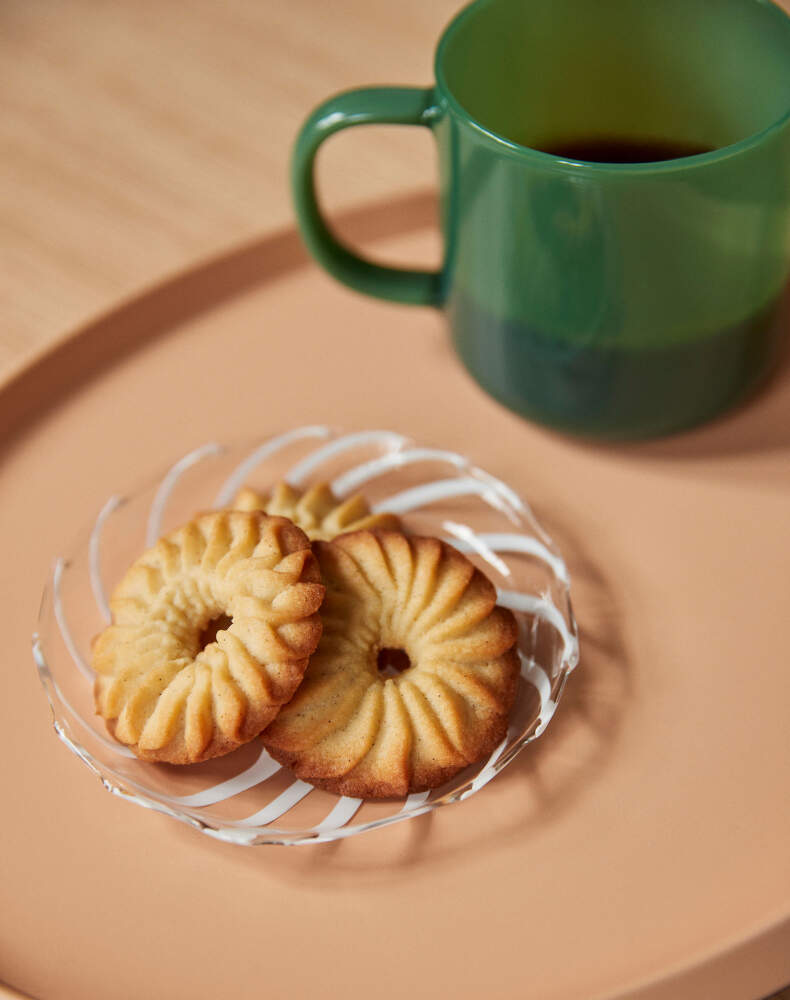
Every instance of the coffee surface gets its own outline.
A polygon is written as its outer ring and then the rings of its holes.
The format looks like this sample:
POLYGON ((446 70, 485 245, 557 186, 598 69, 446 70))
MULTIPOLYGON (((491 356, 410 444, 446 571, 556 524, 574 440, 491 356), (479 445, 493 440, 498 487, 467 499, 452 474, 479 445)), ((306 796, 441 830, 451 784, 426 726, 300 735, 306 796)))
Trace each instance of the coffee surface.
POLYGON ((596 136, 568 137, 533 147, 540 151, 564 158, 589 162, 606 163, 635 163, 658 162, 711 152, 712 146, 648 137, 644 138, 625 136, 600 135, 596 136))

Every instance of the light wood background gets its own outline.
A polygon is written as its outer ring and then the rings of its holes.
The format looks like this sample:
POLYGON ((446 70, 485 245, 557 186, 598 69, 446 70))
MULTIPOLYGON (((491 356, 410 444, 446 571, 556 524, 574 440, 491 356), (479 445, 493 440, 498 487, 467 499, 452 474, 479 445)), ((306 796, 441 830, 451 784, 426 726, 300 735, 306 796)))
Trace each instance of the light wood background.
MULTIPOLYGON (((287 172, 290 146, 302 120, 313 106, 338 89, 369 83, 431 83, 434 41, 460 4, 452 0, 202 0, 5 0, 0 5, 0 382, 64 332, 152 282, 230 246, 292 221, 287 172)), ((328 204, 338 208, 433 184, 435 168, 431 137, 421 129, 373 128, 346 134, 328 143, 321 165, 322 191, 328 204)))
MULTIPOLYGON (((0 384, 72 328, 147 285, 228 247, 292 222, 286 170, 290 147, 303 116, 319 101, 338 89, 369 83, 430 83, 434 42, 458 6, 455 0, 122 0, 4 0, 0 5, 0 384)), ((329 143, 321 163, 322 192, 328 205, 339 208, 433 184, 435 173, 430 137, 420 129, 372 129, 347 134, 329 143)))

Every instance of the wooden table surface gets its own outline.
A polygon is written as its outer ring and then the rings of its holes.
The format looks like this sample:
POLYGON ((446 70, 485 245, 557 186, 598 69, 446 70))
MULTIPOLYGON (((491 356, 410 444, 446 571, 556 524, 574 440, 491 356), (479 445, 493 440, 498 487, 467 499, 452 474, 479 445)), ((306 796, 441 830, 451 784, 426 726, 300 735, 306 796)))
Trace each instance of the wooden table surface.
MULTIPOLYGON (((292 221, 287 171, 290 146, 309 109, 336 90, 368 83, 430 83, 434 43, 457 8, 456 0, 338 0, 191 0, 187 5, 171 0, 3 0, 0 17, 0 382, 65 332, 124 297, 203 258, 292 221)), ((370 128, 330 143, 321 160, 322 189, 328 204, 338 208, 433 184, 435 166, 430 136, 421 129, 370 128)))
MULTIPOLYGON (((302 118, 315 104, 336 90, 368 83, 430 83, 435 39, 458 6, 455 0, 335 0, 191 0, 188 4, 167 0, 3 0, 0 15, 0 384, 72 328, 146 286, 209 256, 292 222, 287 176, 289 149, 302 118)), ((422 129, 358 130, 330 143, 321 158, 321 189, 328 205, 339 208, 433 185, 435 167, 430 138, 422 129)))

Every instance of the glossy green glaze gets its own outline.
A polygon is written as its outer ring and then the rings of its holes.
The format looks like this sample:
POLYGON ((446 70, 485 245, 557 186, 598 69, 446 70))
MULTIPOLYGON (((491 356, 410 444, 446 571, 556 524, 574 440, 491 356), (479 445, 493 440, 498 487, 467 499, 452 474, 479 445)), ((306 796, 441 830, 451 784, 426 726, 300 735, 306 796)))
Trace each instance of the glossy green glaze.
POLYGON ((751 389, 773 365, 780 337, 776 311, 790 272, 790 17, 766 0, 662 0, 661 5, 632 0, 477 0, 451 23, 437 47, 435 89, 380 88, 351 92, 326 102, 304 125, 293 158, 294 196, 302 233, 313 254, 336 277, 362 292, 400 301, 446 308, 457 352, 475 378, 493 395, 524 416, 573 432, 617 439, 659 435, 693 425, 727 408, 751 389), (319 213, 313 186, 314 155, 323 138, 340 128, 371 122, 418 124, 431 128, 438 144, 445 259, 441 274, 383 268, 365 261, 335 241, 319 213), (597 135, 709 145, 714 152, 659 163, 605 164, 563 160, 530 147, 597 135))
POLYGON ((374 296, 407 304, 439 305, 441 300, 441 274, 380 266, 363 259, 342 245, 332 234, 324 220, 317 203, 314 180, 314 160, 320 144, 335 132, 352 126, 366 124, 420 124, 431 128, 436 114, 433 88, 380 87, 359 89, 333 97, 314 110, 303 126, 296 143, 292 158, 292 192, 303 239, 314 257, 339 280, 358 290, 374 296))

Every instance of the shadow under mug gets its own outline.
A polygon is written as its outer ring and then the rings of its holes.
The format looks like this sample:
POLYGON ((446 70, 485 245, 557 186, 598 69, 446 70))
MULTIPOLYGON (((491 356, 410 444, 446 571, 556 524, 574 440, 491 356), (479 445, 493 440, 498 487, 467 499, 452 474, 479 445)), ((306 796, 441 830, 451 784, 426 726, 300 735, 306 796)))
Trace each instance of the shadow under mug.
POLYGON ((779 307, 790 272, 790 16, 766 0, 663 0, 661 4, 627 0, 476 0, 450 23, 436 48, 434 88, 379 87, 355 90, 330 98, 306 120, 292 158, 293 198, 302 235, 311 253, 336 278, 361 292, 398 302, 438 306, 446 311, 456 351, 472 375, 495 398, 522 415, 561 430, 610 439, 659 436, 702 422, 742 399, 775 365, 780 345, 779 307), (431 129, 438 146, 444 261, 439 273, 382 267, 362 258, 334 238, 318 207, 314 179, 315 156, 322 141, 341 128, 371 123, 418 124, 431 129), (665 141, 712 151, 658 162, 620 163, 587 162, 539 151, 559 138, 665 141))

